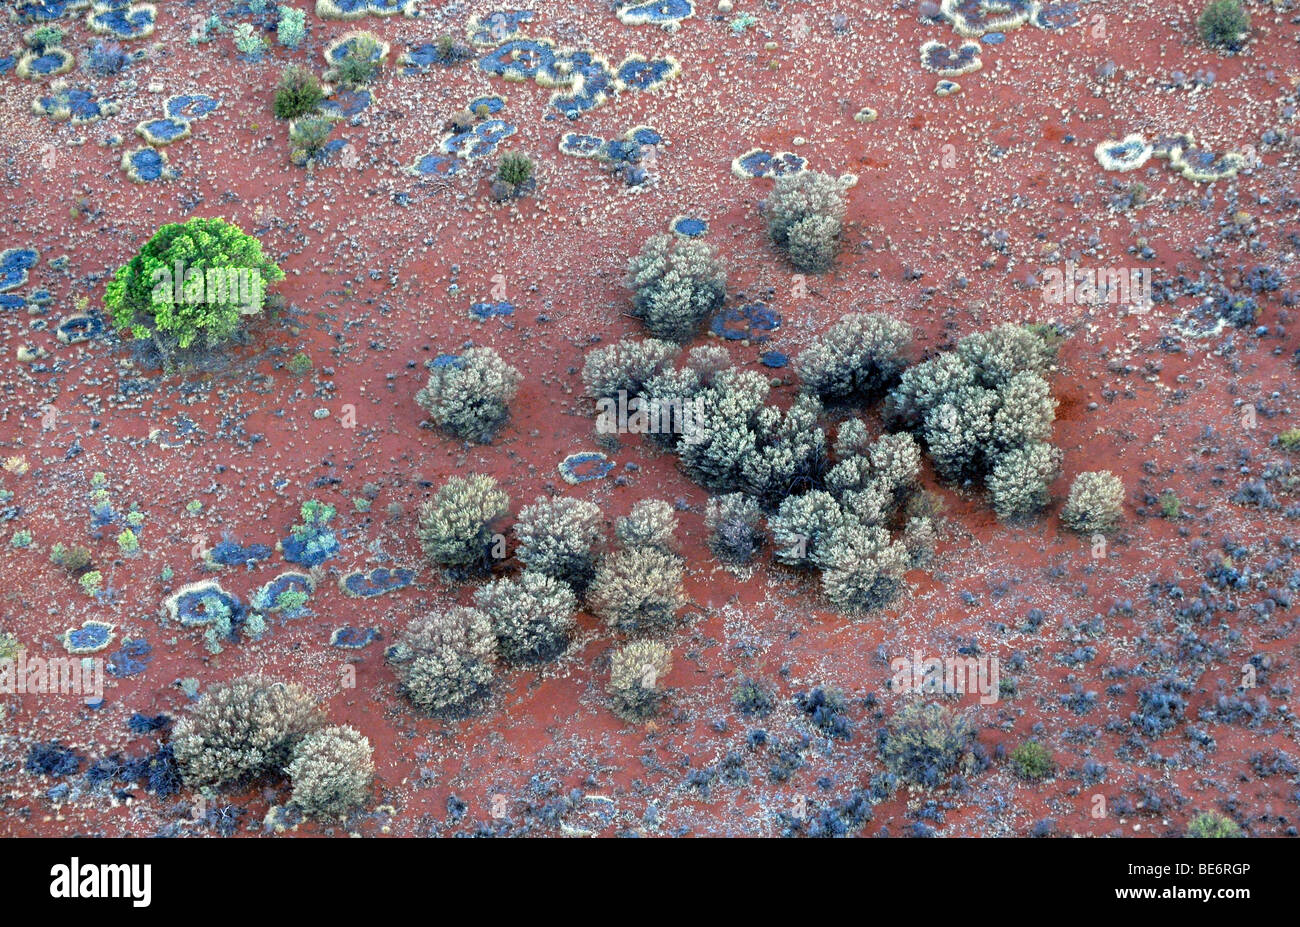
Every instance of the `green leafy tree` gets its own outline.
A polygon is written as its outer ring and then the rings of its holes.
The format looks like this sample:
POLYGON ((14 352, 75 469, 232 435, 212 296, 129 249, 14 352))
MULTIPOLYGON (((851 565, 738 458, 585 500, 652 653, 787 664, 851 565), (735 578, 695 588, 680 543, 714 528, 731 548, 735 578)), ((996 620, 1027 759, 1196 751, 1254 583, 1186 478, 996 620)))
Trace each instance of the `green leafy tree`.
POLYGON ((114 325, 139 340, 151 340, 165 361, 196 345, 213 348, 237 335, 246 317, 261 312, 265 304, 265 285, 284 279, 284 272, 263 254, 260 241, 220 218, 196 218, 163 226, 130 261, 118 269, 106 289, 105 304, 114 325))

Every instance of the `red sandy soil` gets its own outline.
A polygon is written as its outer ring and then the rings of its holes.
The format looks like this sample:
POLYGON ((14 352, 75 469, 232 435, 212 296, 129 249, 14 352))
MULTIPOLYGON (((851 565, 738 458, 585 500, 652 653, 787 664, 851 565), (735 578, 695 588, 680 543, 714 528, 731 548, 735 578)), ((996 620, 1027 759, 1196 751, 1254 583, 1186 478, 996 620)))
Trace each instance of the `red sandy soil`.
MULTIPOLYGON (((1260 146, 1300 83, 1297 14, 1252 3, 1257 39, 1235 58, 1208 51, 1194 40, 1194 2, 1088 4, 1088 24, 1054 34, 1026 26, 982 52, 984 67, 944 99, 916 56, 924 40, 960 41, 950 27, 920 22, 915 3, 735 3, 762 24, 736 36, 708 1, 676 32, 622 25, 600 1, 545 5, 525 34, 595 48, 615 63, 631 52, 678 57, 683 74, 663 92, 627 94, 576 120, 545 119, 549 89, 491 78, 473 63, 406 78, 392 64, 402 50, 497 7, 475 0, 448 18, 323 22, 309 12, 310 39, 294 54, 276 46, 259 65, 238 60, 228 35, 195 50, 184 41, 196 8, 162 4, 147 60, 96 86, 124 103, 121 114, 87 127, 58 125, 30 112, 45 82, 2 76, 4 246, 40 249, 27 289, 51 289, 50 329, 83 297, 102 307, 104 280, 163 223, 219 215, 257 234, 288 275, 278 288, 293 312, 255 325, 252 342, 211 373, 171 376, 131 366, 128 350, 105 339, 65 348, 20 310, 5 317, 2 446, 31 469, 0 474, 35 541, 24 551, 3 544, 3 625, 39 656, 64 654, 54 635, 93 616, 155 646, 147 672, 108 683, 106 706, 90 712, 74 697, 5 697, 0 704, 0 834, 211 834, 190 820, 193 796, 82 794, 56 808, 45 795, 55 782, 22 769, 30 744, 57 739, 87 757, 145 752, 153 738, 127 735, 132 712, 183 714, 189 701, 174 681, 195 676, 204 687, 252 672, 299 683, 321 697, 330 722, 357 726, 377 749, 373 805, 344 825, 306 822, 296 834, 595 833, 780 834, 783 813, 835 803, 882 771, 875 734, 904 696, 889 691, 889 660, 917 652, 947 658, 968 641, 1004 661, 1023 652, 1017 696, 986 707, 964 696, 990 755, 1035 736, 1054 750, 1060 772, 1046 783, 1023 783, 999 757, 960 794, 898 791, 859 833, 905 835, 922 818, 941 835, 1027 835, 1044 818, 1062 835, 1179 834, 1196 811, 1228 812, 1253 835, 1283 835, 1298 816, 1294 768, 1271 775, 1252 756, 1297 756, 1289 699, 1298 637, 1291 608, 1258 617, 1249 607, 1291 572, 1255 579, 1293 526, 1283 515, 1231 503, 1238 485, 1286 454, 1269 440, 1292 425, 1294 332, 1276 292, 1260 300, 1267 337, 1230 329, 1170 354, 1158 344, 1191 297, 1135 317, 1110 306, 1059 310, 1023 281, 1076 252, 1083 266, 1145 266, 1232 279, 1238 268, 1271 263, 1295 289, 1296 148, 1260 146), (1002 321, 1059 319, 1072 328, 1051 381, 1061 403, 1053 441, 1066 453, 1052 508, 1028 524, 999 524, 983 497, 934 483, 948 507, 938 557, 894 608, 852 623, 825 608, 812 583, 765 563, 747 580, 723 571, 705 549, 704 492, 676 469, 675 460, 629 437, 609 478, 571 488, 556 471, 566 454, 597 448, 578 370, 589 346, 639 332, 619 280, 627 257, 680 213, 708 218, 736 294, 765 298, 785 319, 771 345, 792 355, 847 310, 882 309, 915 326, 917 356, 1002 321), (595 501, 612 520, 643 498, 677 499, 692 607, 673 636, 668 710, 645 727, 616 719, 604 696, 612 637, 589 615, 569 653, 539 670, 501 669, 490 702, 463 722, 422 718, 401 697, 382 650, 417 611, 471 598, 423 563, 413 532, 417 504, 452 474, 491 473, 519 508, 549 490, 595 501), (345 597, 328 575, 305 616, 210 657, 199 635, 160 622, 166 592, 205 575, 190 551, 197 537, 275 544, 310 497, 336 504, 345 543, 327 573, 401 563, 422 569, 415 586, 366 601, 345 597), (324 42, 356 27, 375 31, 395 48, 360 126, 343 128, 361 163, 306 172, 288 164, 287 130, 270 113, 275 78, 288 60, 320 67, 324 42), (753 146, 798 152, 817 170, 857 173, 844 248, 833 274, 810 279, 808 299, 793 298, 791 269, 767 242, 757 206, 772 182, 733 177, 730 160, 753 146), (469 447, 421 426, 422 362, 471 342, 494 347, 526 374, 510 423, 491 445, 469 447), (447 182, 421 182, 401 169, 436 146, 444 120, 470 98, 503 92, 519 133, 505 144, 541 160, 537 194, 509 206, 490 203, 484 163, 447 182), (1106 174, 1092 155, 1102 139, 1189 129, 1218 149, 1255 145, 1263 164, 1229 182, 1197 186, 1155 160, 1133 174, 1106 174), (220 97, 223 106, 167 151, 181 180, 133 186, 104 140, 157 113, 167 95, 197 89, 220 97), (645 123, 666 135, 657 182, 638 193, 555 147, 566 130, 613 136, 645 123), (1113 470, 1127 489, 1126 521, 1102 560, 1059 522, 1059 506, 1075 473, 1113 470), (1250 549, 1251 584, 1207 626, 1177 628, 1174 601, 1147 588, 1168 581, 1194 593, 1228 536, 1250 549), (1110 678, 1114 667, 1180 674, 1193 682, 1185 724, 1129 747, 1141 676, 1110 678), (1254 653, 1268 655, 1270 716, 1254 725, 1199 722, 1196 714, 1254 653), (117 511, 136 501, 147 515, 139 558, 120 558, 111 534, 91 540, 87 501, 93 472, 105 472, 117 511), (848 694, 852 739, 826 742, 792 703, 795 694, 821 684, 848 694), (89 544, 116 599, 97 603, 47 559, 54 542, 89 544), (803 765, 785 784, 768 781, 771 750, 744 745, 757 726, 781 744, 808 733, 803 765), (778 708, 768 718, 744 719, 729 700, 745 675, 772 685, 778 708), (1220 239, 1208 264, 1193 255, 1236 209, 1253 215, 1259 244, 1220 239), (686 780, 734 751, 744 758, 748 785, 714 780, 707 795, 686 780), (467 306, 486 298, 501 273, 516 315, 476 322, 467 306), (1126 214, 1108 208, 1113 180, 1146 182, 1150 203, 1126 214), (332 628, 375 625, 384 639, 358 652, 329 647, 332 628), (1184 630, 1224 647, 1225 656, 1197 665, 1177 656, 1184 630), (1211 88, 1165 90, 1171 70, 1215 69, 1211 88), (1170 487, 1184 501, 1184 518, 1162 519, 1143 498, 1170 487), (1083 718, 1060 704, 1076 682, 1099 697, 1083 718), (1069 669, 1056 656, 1089 643, 1095 660, 1069 669), (1108 767, 1104 782, 1084 785, 1078 771, 1089 759, 1108 767), (574 790, 577 800, 554 820, 537 810, 574 790), (301 350, 316 364, 304 379, 284 367, 301 350), (379 484, 369 514, 353 510, 364 484, 379 484), (1104 630, 1095 640, 1070 629, 1098 614, 1104 630), (1125 250, 1144 238, 1158 255, 1145 265, 1125 250), (1038 632, 1017 631, 1035 606, 1047 614, 1038 632), (35 365, 16 362, 20 345, 50 352, 35 365), (993 229, 1008 233, 1006 254, 986 243, 993 229), (48 142, 59 147, 52 171, 38 157, 48 142), (802 40, 790 25, 795 11, 812 27, 802 40), (1242 427, 1244 404, 1258 407, 1256 428, 1242 427), (863 105, 880 111, 875 123, 853 121, 863 105), (451 795, 468 805, 462 818, 447 815, 451 795), (190 437, 175 432, 181 414, 198 425, 190 437), (126 381, 149 383, 151 391, 123 396, 126 381), (1197 754, 1190 727, 1214 737, 1197 754), (355 667, 356 688, 339 687, 345 666, 355 667), (539 799, 530 780, 556 785, 539 799)), ((260 833, 267 808, 289 797, 284 782, 219 800, 248 809, 235 833, 260 833)), ((243 599, 286 566, 278 556, 252 570, 228 567, 217 579, 243 599)), ((760 369, 757 346, 731 343, 734 362, 760 369)), ((19 27, 0 23, 0 47, 17 46, 19 27)), ((78 19, 68 44, 78 51, 92 38, 78 19)), ((787 369, 776 397, 786 403, 797 385, 787 369)))

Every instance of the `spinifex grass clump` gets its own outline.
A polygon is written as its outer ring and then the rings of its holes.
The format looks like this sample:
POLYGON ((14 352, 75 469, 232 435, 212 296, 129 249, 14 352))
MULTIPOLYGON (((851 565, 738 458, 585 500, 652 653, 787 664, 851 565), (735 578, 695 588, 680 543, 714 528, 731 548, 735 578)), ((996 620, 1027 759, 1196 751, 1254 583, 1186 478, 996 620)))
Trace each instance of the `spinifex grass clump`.
POLYGON ((282 119, 295 119, 315 110, 325 96, 321 83, 310 70, 294 64, 283 71, 279 80, 274 101, 274 112, 276 117, 282 119))
POLYGON ((265 304, 265 286, 284 278, 283 270, 263 255, 260 241, 220 218, 195 218, 186 222, 165 225, 145 244, 139 253, 119 269, 106 287, 105 305, 115 326, 138 340, 149 340, 165 362, 194 347, 215 348, 240 334, 246 317, 262 312, 265 304))

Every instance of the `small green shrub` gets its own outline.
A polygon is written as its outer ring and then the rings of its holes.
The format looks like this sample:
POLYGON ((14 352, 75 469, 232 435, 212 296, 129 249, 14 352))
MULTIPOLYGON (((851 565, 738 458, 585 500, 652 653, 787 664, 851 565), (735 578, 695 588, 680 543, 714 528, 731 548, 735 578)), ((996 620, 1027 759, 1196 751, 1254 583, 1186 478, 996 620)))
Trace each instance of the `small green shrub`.
POLYGON ((1277 436, 1279 444, 1286 450, 1295 450, 1300 447, 1300 428, 1292 428, 1281 433, 1277 436))
POLYGON ((318 115, 306 115, 291 122, 289 131, 290 159, 293 164, 304 167, 315 162, 323 153, 333 131, 336 120, 330 116, 318 115))
POLYGON ((1191 819, 1188 825, 1187 836, 1191 838, 1237 838, 1243 836, 1241 828, 1229 818, 1214 812, 1202 812, 1191 819))
POLYGON ((1051 751, 1038 741, 1030 740, 1019 745, 1010 752, 1009 757, 1016 774, 1024 779, 1037 780, 1048 778, 1055 772, 1055 762, 1051 751))
POLYGON ((1176 519, 1180 517, 1182 513, 1182 503, 1178 496, 1170 489, 1163 490, 1158 498, 1158 503, 1161 516, 1170 519, 1176 519))
POLYGON ((497 179, 512 188, 516 189, 524 184, 534 176, 535 166, 532 160, 522 152, 510 151, 503 154, 499 160, 497 168, 497 179))
POLYGON ((367 86, 377 78, 381 68, 381 56, 382 46, 378 39, 368 33, 361 33, 353 38, 346 54, 335 66, 331 76, 336 82, 349 89, 367 86))
POLYGON ((315 75, 305 67, 292 64, 281 73, 274 98, 274 114, 277 118, 289 120, 298 118, 315 110, 325 97, 323 87, 315 75))
POLYGON ((299 352, 292 357, 288 363, 288 368, 290 372, 296 376, 304 376, 312 371, 314 365, 310 356, 305 353, 299 352))
POLYGON ((1244 47, 1250 28, 1250 18, 1239 0, 1215 0, 1204 8, 1197 22, 1198 33, 1203 42, 1207 45, 1230 51, 1237 51, 1244 47))
POLYGON ((70 547, 60 542, 56 542, 51 549, 50 558, 51 562, 61 567, 69 573, 75 575, 88 568, 92 561, 92 554, 87 548, 79 546, 70 547))

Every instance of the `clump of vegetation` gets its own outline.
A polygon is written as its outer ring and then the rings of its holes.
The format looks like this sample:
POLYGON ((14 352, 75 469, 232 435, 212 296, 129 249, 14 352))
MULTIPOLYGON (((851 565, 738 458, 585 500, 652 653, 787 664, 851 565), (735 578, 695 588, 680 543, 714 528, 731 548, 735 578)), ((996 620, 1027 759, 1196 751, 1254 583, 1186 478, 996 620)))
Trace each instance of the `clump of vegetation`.
POLYGON ((497 645, 490 619, 480 610, 467 607, 454 607, 445 611, 432 611, 412 619, 398 643, 388 650, 387 660, 393 666, 407 697, 419 707, 433 714, 460 714, 487 694, 492 677, 497 645))
POLYGON ((517 579, 504 578, 496 580, 478 590, 475 595, 475 605, 490 618, 502 657, 511 663, 536 663, 551 659, 565 650, 576 624, 577 600, 571 588, 550 576, 526 569, 517 579))
POLYGON ((764 716, 770 713, 774 706, 771 694, 766 686, 758 680, 746 677, 737 687, 732 696, 732 704, 742 715, 751 716, 764 716))
POLYGON ((674 551, 674 536, 677 529, 677 519, 671 505, 661 500, 641 500, 636 503, 629 515, 615 520, 615 535, 623 547, 653 547, 670 554, 674 551))
POLYGON ((309 69, 298 65, 290 65, 281 74, 274 98, 274 114, 278 119, 296 119, 315 110, 325 98, 324 90, 319 80, 309 69))
POLYGON ((354 89, 369 85, 377 78, 381 68, 383 48, 379 40, 369 33, 359 33, 351 39, 347 52, 335 65, 329 77, 347 89, 354 89))
POLYGON ((238 784, 267 775, 279 773, 289 762, 302 739, 321 725, 322 721, 314 700, 299 686, 250 677, 212 687, 186 716, 176 723, 171 740, 176 762, 186 785, 202 788, 238 784))
POLYGON ((776 246, 784 251, 796 268, 813 273, 822 273, 832 268, 847 208, 842 180, 820 172, 805 171, 778 178, 765 206, 769 235, 776 246))
POLYGON ((292 802, 308 815, 338 817, 364 805, 368 797, 374 774, 373 750, 369 739, 350 726, 330 726, 307 735, 298 745, 287 770, 292 786, 292 802))
POLYGON ((90 49, 88 57, 88 67, 96 75, 102 77, 110 77, 119 73, 127 66, 128 57, 121 45, 115 42, 99 40, 95 42, 90 49))
POLYGON ((888 771, 900 781, 928 788, 938 787, 953 773, 968 775, 984 766, 984 761, 976 740, 976 730, 966 718, 937 703, 910 701, 894 713, 881 740, 881 756, 888 771))
POLYGON ((1231 52, 1239 51, 1246 43, 1250 28, 1250 18, 1239 0, 1214 0, 1203 9, 1197 22, 1198 33, 1204 44, 1231 52))
POLYGON ((1300 428, 1292 428, 1278 434, 1277 439, 1279 444, 1288 451, 1300 448, 1300 428))
POLYGON ((260 59, 268 47, 268 43, 255 26, 249 23, 241 22, 234 27, 233 34, 233 41, 238 51, 249 60, 256 61, 260 59))
POLYGON ((862 402, 876 398, 895 383, 906 365, 903 355, 912 338, 911 326, 881 313, 847 314, 820 336, 795 358, 794 365, 803 389, 827 403, 862 402))
POLYGON ((722 562, 738 566, 750 563, 765 543, 765 534, 761 526, 762 512, 757 500, 742 493, 730 493, 710 498, 706 506, 705 523, 710 533, 708 542, 711 552, 722 562))
POLYGON ((92 561, 92 554, 87 548, 76 545, 70 547, 61 542, 56 542, 51 549, 50 558, 51 562, 61 567, 69 573, 75 575, 80 573, 88 568, 92 561))
POLYGON ((105 305, 115 326, 138 340, 149 340, 165 361, 195 346, 214 348, 236 336, 249 316, 261 312, 265 304, 265 287, 284 278, 283 270, 263 255, 260 241, 220 218, 195 218, 183 223, 165 224, 128 263, 119 268, 106 286, 105 305), (184 268, 184 280, 171 278, 178 265, 184 268))
POLYGON ((1030 740, 1021 744, 1010 752, 1009 757, 1016 774, 1024 779, 1037 780, 1048 778, 1055 772, 1055 761, 1050 750, 1038 741, 1030 740))
POLYGON ((1081 472, 1073 482, 1062 513, 1062 519, 1066 526, 1081 533, 1106 532, 1114 529, 1122 517, 1124 490, 1122 482, 1110 471, 1081 472))
POLYGON ((277 24, 277 38, 281 45, 294 50, 300 46, 306 35, 306 12, 283 4, 279 6, 279 16, 277 24))
POLYGON ((941 479, 959 483, 984 479, 998 514, 1007 517, 1034 512, 1048 502, 1047 485, 1056 477, 1060 453, 1048 444, 1057 404, 1043 376, 1056 357, 1060 339, 1053 328, 1007 324, 963 338, 954 349, 904 370, 886 402, 886 416, 891 425, 914 431, 920 437, 941 479))
POLYGON ((586 355, 582 376, 588 392, 594 398, 617 398, 620 392, 626 392, 629 397, 641 395, 652 381, 668 370, 679 349, 677 344, 652 338, 637 341, 625 340, 591 351, 586 355))
POLYGON ((672 668, 671 653, 666 645, 657 641, 635 641, 619 648, 612 656, 608 689, 611 696, 613 712, 622 718, 633 721, 643 721, 657 714, 665 694, 661 681, 672 668))
POLYGON ((1214 812, 1202 812, 1191 819, 1188 825, 1187 836, 1193 838, 1235 838, 1243 836, 1241 829, 1232 819, 1214 812))
POLYGON ((842 613, 849 616, 860 616, 888 605, 896 599, 904 587, 904 576, 912 563, 907 547, 903 542, 893 540, 887 528, 859 524, 847 524, 833 532, 820 554, 822 569, 821 579, 823 591, 829 601, 842 613))
POLYGON ((54 25, 44 25, 35 28, 27 32, 23 37, 24 42, 34 51, 40 55, 50 49, 60 47, 66 37, 64 30, 54 25))
POLYGON ((1161 516, 1168 519, 1176 519, 1180 517, 1182 513, 1182 503, 1178 496, 1170 489, 1163 490, 1158 498, 1158 503, 1161 516))
POLYGON ((446 66, 452 66, 473 57, 473 51, 466 43, 459 41, 452 33, 442 33, 436 38, 435 45, 438 61, 446 66))
POLYGON ((589 589, 588 600, 593 610, 611 629, 632 634, 642 634, 671 627, 676 623, 677 613, 687 604, 683 587, 683 564, 681 558, 653 547, 634 547, 621 550, 606 558, 599 567, 589 589))
POLYGON ((655 338, 675 342, 685 342, 695 335, 704 321, 724 303, 726 293, 727 273, 724 265, 716 256, 713 247, 696 239, 682 239, 666 234, 659 234, 648 239, 639 255, 629 260, 626 284, 633 292, 633 314, 642 320, 655 338))
POLYGON ((504 199, 522 196, 534 186, 535 164, 525 153, 514 151, 510 151, 503 154, 498 162, 495 182, 492 186, 497 199, 504 199))
POLYGON ((324 154, 336 121, 333 117, 324 115, 306 115, 291 122, 289 130, 290 154, 291 163, 303 167, 313 164, 324 154))
POLYGON ((84 594, 91 597, 97 597, 101 593, 103 577, 101 572, 97 570, 92 570, 82 574, 79 578, 78 582, 84 594))
POLYGON ((489 571, 495 542, 494 523, 509 512, 509 498, 492 477, 476 473, 468 478, 451 477, 430 500, 425 501, 419 511, 416 534, 427 557, 435 564, 446 569, 454 579, 489 571))
POLYGON ((311 357, 305 353, 299 352, 292 357, 287 365, 290 372, 296 376, 304 376, 312 371, 314 365, 311 357))
POLYGON ((987 481, 995 511, 1001 519, 1034 513, 1042 509, 1048 502, 1048 486, 1059 474, 1061 451, 1052 445, 1040 442, 1022 447, 1015 447, 1000 455, 987 481))
POLYGON ((606 535, 600 508, 589 501, 563 497, 555 498, 539 497, 533 504, 521 510, 513 529, 518 543, 516 555, 527 570, 535 571, 567 584, 579 594, 586 590, 596 572, 596 562, 606 535))
POLYGON ((508 403, 516 397, 522 376, 518 370, 506 362, 490 347, 477 347, 465 351, 456 362, 432 368, 426 386, 416 394, 416 400, 438 426, 462 439, 488 443, 509 417, 508 403))

